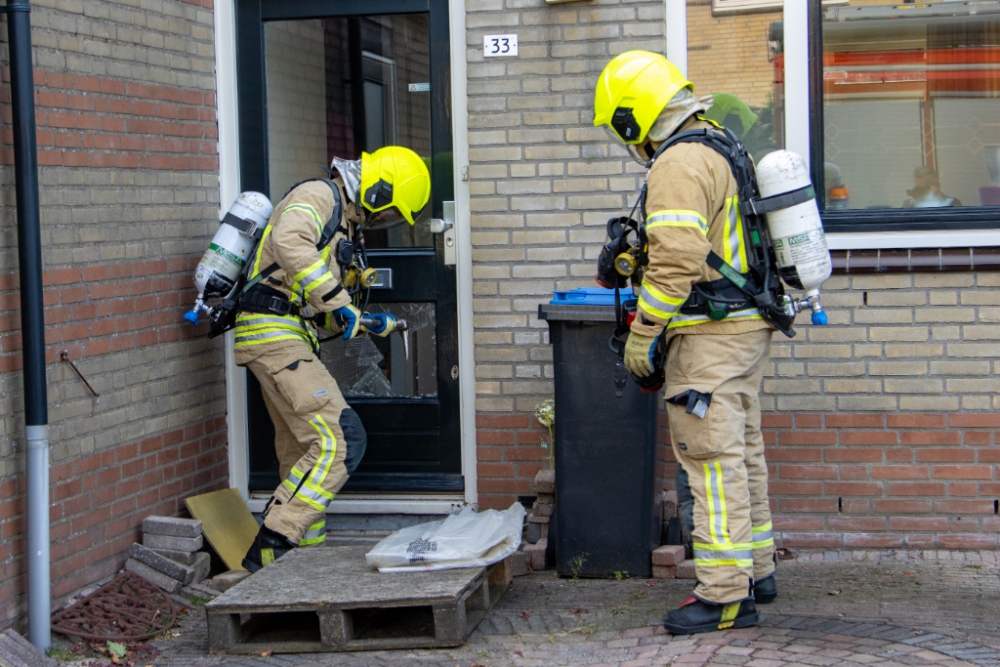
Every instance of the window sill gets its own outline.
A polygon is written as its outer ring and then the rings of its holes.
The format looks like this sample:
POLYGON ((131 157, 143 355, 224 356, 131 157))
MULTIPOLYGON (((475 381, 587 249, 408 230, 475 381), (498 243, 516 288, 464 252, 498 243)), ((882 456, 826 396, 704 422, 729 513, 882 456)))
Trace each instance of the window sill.
POLYGON ((831 251, 834 274, 917 273, 986 271, 1000 271, 1000 246, 980 247, 917 248, 907 249, 856 249, 831 251))

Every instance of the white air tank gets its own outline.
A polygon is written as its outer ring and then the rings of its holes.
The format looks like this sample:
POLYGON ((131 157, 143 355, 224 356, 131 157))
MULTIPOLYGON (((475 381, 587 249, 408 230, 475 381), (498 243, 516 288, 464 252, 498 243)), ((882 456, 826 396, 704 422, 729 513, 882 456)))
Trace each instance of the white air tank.
MULTIPOLYGON (((816 200, 812 198, 799 204, 767 213, 766 218, 781 278, 791 287, 803 290, 812 310, 814 324, 826 324, 826 315, 819 304, 819 288, 832 274, 832 264, 816 200)), ((804 158, 790 151, 781 150, 768 153, 755 169, 761 198, 766 198, 802 189, 812 184, 804 158)))

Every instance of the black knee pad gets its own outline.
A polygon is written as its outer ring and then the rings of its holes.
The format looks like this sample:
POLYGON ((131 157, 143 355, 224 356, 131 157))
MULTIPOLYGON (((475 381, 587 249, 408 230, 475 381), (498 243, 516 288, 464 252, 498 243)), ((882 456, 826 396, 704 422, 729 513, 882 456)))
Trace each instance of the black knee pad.
POLYGON ((354 473, 363 458, 367 443, 367 435, 362 423, 356 412, 350 408, 346 408, 340 413, 339 424, 344 435, 346 448, 345 466, 349 475, 354 473))

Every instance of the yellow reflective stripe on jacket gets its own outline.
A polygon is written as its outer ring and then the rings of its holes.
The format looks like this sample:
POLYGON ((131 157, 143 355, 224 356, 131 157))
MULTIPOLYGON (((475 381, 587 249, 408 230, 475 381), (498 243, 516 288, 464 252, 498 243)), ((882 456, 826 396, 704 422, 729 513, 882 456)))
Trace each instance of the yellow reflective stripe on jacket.
MULTIPOLYGON (((680 314, 671 319, 667 328, 673 328, 689 326, 701 324, 712 321, 710 317, 706 314, 700 314, 690 315, 680 314)), ((763 319, 757 307, 753 307, 731 312, 723 321, 737 321, 744 320, 763 319)))
POLYGON ((321 237, 324 224, 316 210, 308 204, 297 203, 288 205, 282 212, 282 215, 291 211, 302 211, 307 213, 310 215, 317 227, 317 233, 321 237))
POLYGON ((322 258, 313 264, 293 277, 293 290, 297 293, 301 295, 304 301, 308 301, 310 295, 313 289, 328 281, 334 280, 334 277, 327 266, 325 261, 322 258))
POLYGON ((273 228, 271 225, 267 225, 264 230, 257 247, 251 272, 248 276, 248 280, 251 280, 257 276, 260 272, 260 264, 263 250, 265 243, 273 228))
POLYGON ((771 521, 761 526, 752 528, 752 545, 753 549, 757 549, 770 547, 774 545, 773 534, 773 526, 771 521))
POLYGON ((662 210, 654 213, 646 219, 645 227, 647 232, 653 229, 664 227, 685 228, 692 228, 697 229, 707 236, 709 228, 707 221, 702 215, 695 211, 685 210, 662 210))
POLYGON ((724 224, 724 260, 739 272, 744 274, 748 269, 747 254, 744 240, 742 220, 739 208, 739 195, 735 195, 726 200, 726 214, 724 224))
POLYGON ((674 316, 680 309, 686 299, 669 296, 651 284, 643 282, 641 288, 638 305, 644 311, 658 318, 666 320, 674 316))
POLYGON ((243 311, 239 313, 236 318, 235 341, 235 347, 240 348, 289 340, 300 340, 310 344, 314 343, 316 339, 313 332, 304 327, 300 318, 289 315, 285 316, 274 314, 257 314, 243 311))

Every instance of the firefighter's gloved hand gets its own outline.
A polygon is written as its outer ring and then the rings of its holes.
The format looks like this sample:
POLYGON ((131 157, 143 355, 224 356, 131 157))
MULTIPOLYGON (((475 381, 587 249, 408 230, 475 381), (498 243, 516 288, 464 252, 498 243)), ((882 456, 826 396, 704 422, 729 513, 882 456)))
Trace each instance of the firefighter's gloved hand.
POLYGON ((652 337, 639 334, 633 331, 629 335, 625 346, 624 363, 629 372, 639 377, 647 377, 653 374, 654 368, 654 357, 659 337, 652 337))
POLYGON ((362 328, 360 324, 361 314, 359 310, 350 303, 332 312, 333 318, 338 327, 343 331, 343 339, 346 340, 352 339, 360 333, 362 328))
POLYGON ((395 331, 397 319, 394 315, 386 313, 368 313, 365 317, 377 321, 377 325, 362 327, 363 330, 380 337, 384 337, 395 331))

